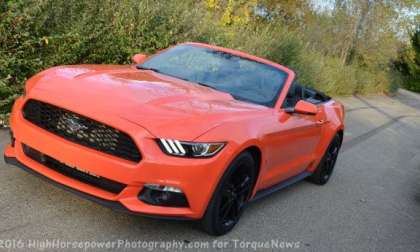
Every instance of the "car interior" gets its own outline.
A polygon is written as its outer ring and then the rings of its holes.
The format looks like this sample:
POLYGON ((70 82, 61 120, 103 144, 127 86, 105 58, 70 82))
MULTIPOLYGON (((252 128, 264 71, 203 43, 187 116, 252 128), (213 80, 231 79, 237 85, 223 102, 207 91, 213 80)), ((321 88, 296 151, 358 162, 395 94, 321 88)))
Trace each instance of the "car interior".
POLYGON ((323 93, 312 88, 306 87, 300 84, 295 81, 290 88, 284 102, 282 107, 285 108, 293 108, 299 100, 304 100, 313 104, 317 105, 328 101, 332 98, 328 96, 323 93))

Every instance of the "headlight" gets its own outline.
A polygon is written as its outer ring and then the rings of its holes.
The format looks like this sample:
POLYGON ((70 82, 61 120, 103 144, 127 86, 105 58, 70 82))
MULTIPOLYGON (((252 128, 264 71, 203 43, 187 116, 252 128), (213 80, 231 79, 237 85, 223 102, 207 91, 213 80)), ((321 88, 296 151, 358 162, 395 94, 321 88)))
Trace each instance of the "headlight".
POLYGON ((158 143, 160 147, 166 154, 175 156, 194 157, 211 157, 215 155, 224 147, 225 143, 209 143, 187 142, 182 141, 167 139, 158 139, 158 143))

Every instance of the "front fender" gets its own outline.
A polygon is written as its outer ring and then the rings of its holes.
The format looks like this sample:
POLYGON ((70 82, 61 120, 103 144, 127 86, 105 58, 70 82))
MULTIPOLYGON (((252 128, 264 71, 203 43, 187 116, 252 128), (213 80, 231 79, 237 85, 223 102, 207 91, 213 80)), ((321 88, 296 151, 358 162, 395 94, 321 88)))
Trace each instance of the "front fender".
MULTIPOLYGON (((241 153, 250 148, 256 148, 260 151, 261 157, 256 185, 253 192, 252 197, 255 195, 260 180, 266 169, 265 147, 261 140, 261 135, 259 131, 258 123, 249 124, 245 122, 230 122, 213 128, 203 135, 194 140, 198 142, 213 142, 217 141, 226 142, 227 145, 223 151, 223 155, 227 155, 228 157, 223 168, 218 171, 218 179, 219 181, 233 160, 241 153)), ((212 189, 214 191, 217 185, 212 189)))

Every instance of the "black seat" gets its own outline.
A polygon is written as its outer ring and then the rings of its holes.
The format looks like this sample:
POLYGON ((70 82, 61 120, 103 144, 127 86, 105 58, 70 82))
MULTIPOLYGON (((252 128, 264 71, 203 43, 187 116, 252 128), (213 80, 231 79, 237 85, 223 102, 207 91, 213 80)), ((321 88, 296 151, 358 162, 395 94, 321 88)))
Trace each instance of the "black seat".
POLYGON ((294 107, 298 101, 302 100, 304 97, 304 88, 299 84, 295 82, 293 82, 289 90, 285 99, 285 102, 283 103, 283 107, 286 108, 294 107))

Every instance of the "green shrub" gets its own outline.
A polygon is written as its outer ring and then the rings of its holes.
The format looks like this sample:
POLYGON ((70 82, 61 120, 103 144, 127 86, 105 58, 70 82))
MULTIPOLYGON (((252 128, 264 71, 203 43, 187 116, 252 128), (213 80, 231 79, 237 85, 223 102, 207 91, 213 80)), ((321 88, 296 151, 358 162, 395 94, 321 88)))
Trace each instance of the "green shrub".
POLYGON ((418 25, 415 31, 411 34, 411 38, 410 45, 405 47, 400 51, 399 58, 394 64, 396 70, 402 74, 402 78, 401 81, 403 86, 408 89, 415 92, 420 92, 420 25, 418 25))
POLYGON ((242 21, 227 25, 220 21, 220 15, 208 9, 206 1, 180 0, 155 1, 149 0, 91 0, 87 1, 73 0, 20 0, 10 1, 0 0, 0 115, 4 118, 9 113, 14 99, 21 93, 25 80, 38 72, 54 65, 92 63, 101 64, 128 64, 132 55, 138 52, 150 53, 178 42, 191 41, 199 41, 242 50, 274 61, 289 66, 297 72, 302 83, 322 90, 330 94, 345 95, 356 93, 387 92, 390 88, 389 70, 372 70, 356 65, 343 65, 338 58, 326 55, 309 48, 299 32, 290 28, 287 23, 280 20, 266 20, 259 18, 249 21, 242 21))

